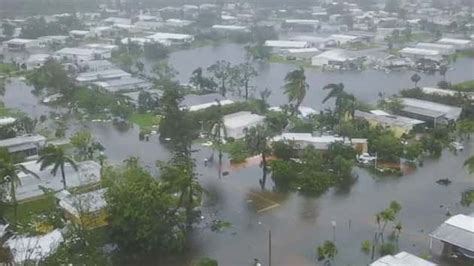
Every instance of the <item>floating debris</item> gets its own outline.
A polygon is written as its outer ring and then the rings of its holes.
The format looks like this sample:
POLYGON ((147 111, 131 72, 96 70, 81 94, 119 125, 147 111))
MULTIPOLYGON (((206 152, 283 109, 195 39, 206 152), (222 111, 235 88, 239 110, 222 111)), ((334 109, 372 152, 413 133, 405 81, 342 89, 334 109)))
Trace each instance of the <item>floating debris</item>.
POLYGON ((440 179, 436 181, 437 184, 447 186, 451 184, 453 182, 450 179, 446 178, 444 179, 440 179))

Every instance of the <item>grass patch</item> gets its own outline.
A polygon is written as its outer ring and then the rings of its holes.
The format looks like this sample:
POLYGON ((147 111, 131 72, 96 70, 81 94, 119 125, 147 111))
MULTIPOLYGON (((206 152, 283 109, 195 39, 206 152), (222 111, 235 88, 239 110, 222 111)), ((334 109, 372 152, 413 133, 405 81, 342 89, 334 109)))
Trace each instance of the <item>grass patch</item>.
POLYGON ((453 85, 453 89, 455 90, 462 91, 470 92, 474 91, 474 80, 470 80, 468 81, 467 81, 453 85))
POLYGON ((464 50, 466 51, 461 51, 456 53, 458 57, 458 58, 467 57, 472 57, 470 58, 474 57, 474 50, 464 50))
POLYGON ((17 71, 16 70, 15 66, 13 64, 9 64, 1 63, 0 66, 0 75, 9 75, 13 72, 17 71))
POLYGON ((0 117, 6 117, 4 116, 12 117, 16 117, 16 118, 26 115, 20 111, 14 109, 6 108, 3 102, 0 102, 0 117))
POLYGON ((283 56, 276 55, 272 55, 269 60, 270 63, 275 63, 290 64, 306 68, 318 68, 310 64, 312 63, 306 60, 288 60, 283 56))
MULTIPOLYGON (((17 224, 26 224, 42 213, 45 213, 55 209, 55 202, 54 198, 50 197, 43 197, 41 198, 25 202, 18 204, 17 211, 18 209, 18 219, 17 224)), ((6 219, 10 222, 14 222, 14 212, 13 207, 9 207, 5 215, 6 219)))
POLYGON ((159 125, 160 119, 158 116, 152 113, 147 113, 143 114, 137 113, 133 113, 130 119, 130 121, 139 126, 142 130, 146 129, 150 129, 151 127, 155 125, 159 125))

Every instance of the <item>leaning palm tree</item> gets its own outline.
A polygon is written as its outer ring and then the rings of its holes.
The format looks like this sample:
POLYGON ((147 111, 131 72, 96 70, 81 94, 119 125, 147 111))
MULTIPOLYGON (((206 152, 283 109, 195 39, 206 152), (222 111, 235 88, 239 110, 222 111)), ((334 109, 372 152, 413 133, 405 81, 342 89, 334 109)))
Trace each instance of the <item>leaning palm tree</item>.
POLYGON ((259 180, 262 190, 265 188, 266 178, 268 170, 268 166, 267 157, 271 151, 267 143, 270 136, 269 132, 265 126, 259 125, 246 130, 245 140, 247 148, 254 154, 260 154, 262 159, 261 164, 263 178, 259 180))
POLYGON ((306 81, 305 73, 303 68, 301 68, 288 73, 285 77, 284 93, 288 96, 289 103, 294 103, 295 111, 298 111, 300 106, 304 99, 306 95, 306 91, 308 90, 309 86, 306 81))
POLYGON ((16 225, 17 219, 17 210, 16 187, 22 184, 19 177, 19 173, 21 172, 29 174, 34 177, 39 178, 37 174, 29 170, 24 166, 20 164, 14 164, 13 160, 8 153, 2 151, 0 158, 0 183, 3 184, 8 183, 10 192, 11 202, 13 207, 14 213, 14 220, 13 224, 16 225))
POLYGON ((353 115, 355 106, 355 97, 351 94, 344 92, 344 85, 341 83, 337 84, 329 84, 323 87, 323 90, 330 90, 327 96, 323 99, 322 103, 324 103, 330 99, 335 97, 335 113, 339 115, 339 120, 341 120, 348 115, 347 114, 353 115))
POLYGON ((62 180, 64 188, 65 190, 67 187, 66 182, 66 178, 64 169, 66 164, 68 164, 76 171, 78 171, 78 167, 75 161, 69 156, 65 153, 63 148, 54 146, 55 145, 48 145, 42 152, 40 157, 37 162, 41 164, 40 170, 43 170, 49 166, 53 166, 51 172, 55 177, 59 168, 61 170, 62 180))
POLYGON ((474 173, 474 156, 471 156, 471 157, 467 159, 464 163, 464 166, 468 168, 469 173, 474 173))

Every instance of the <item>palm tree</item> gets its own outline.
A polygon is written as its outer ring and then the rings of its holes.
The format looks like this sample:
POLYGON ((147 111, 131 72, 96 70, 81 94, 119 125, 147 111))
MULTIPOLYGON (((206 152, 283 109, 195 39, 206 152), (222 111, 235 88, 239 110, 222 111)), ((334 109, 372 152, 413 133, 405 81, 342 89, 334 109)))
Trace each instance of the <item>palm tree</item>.
POLYGON ((284 93, 288 96, 289 103, 294 102, 295 109, 297 112, 306 95, 306 92, 310 86, 306 83, 306 79, 304 70, 301 66, 301 68, 288 73, 285 77, 284 93))
POLYGON ((267 143, 270 136, 269 132, 265 126, 260 125, 250 128, 246 132, 245 140, 247 147, 252 153, 256 154, 260 154, 262 159, 261 164, 263 178, 259 180, 262 190, 265 188, 266 178, 268 170, 267 156, 269 155, 270 149, 267 143))
MULTIPOLYGON (((227 137, 227 132, 222 113, 222 107, 219 101, 217 101, 217 109, 218 107, 217 115, 214 121, 212 121, 211 132, 211 137, 213 144, 214 147, 217 147, 219 154, 219 168, 222 164, 222 149, 223 139, 227 137)), ((214 150, 211 157, 212 159, 214 155, 214 150)))
POLYGON ((24 166, 20 164, 14 164, 13 160, 7 151, 1 150, 0 168, 0 184, 9 183, 10 188, 10 192, 11 202, 13 206, 14 212, 14 225, 16 225, 17 219, 17 211, 16 188, 17 186, 22 185, 18 174, 21 172, 29 174, 37 178, 40 178, 37 174, 29 170, 24 166))
POLYGON ((411 81, 415 83, 415 88, 419 87, 417 85, 418 83, 421 79, 421 77, 416 73, 411 76, 411 81))
POLYGON ((65 164, 69 164, 75 171, 78 171, 78 167, 76 163, 70 156, 66 155, 63 148, 50 145, 43 150, 41 155, 37 162, 41 164, 40 170, 43 170, 49 166, 53 166, 51 172, 55 177, 59 168, 61 170, 62 180, 64 188, 65 189, 67 188, 66 181, 65 172, 64 170, 65 164))
POLYGON ((464 163, 464 166, 468 168, 469 173, 474 173, 474 156, 471 156, 471 157, 467 159, 464 163))
POLYGON ((340 122, 348 114, 353 115, 355 107, 355 97, 351 94, 346 93, 344 90, 344 85, 341 83, 337 84, 329 84, 323 87, 323 90, 330 90, 327 96, 323 99, 322 103, 324 103, 330 99, 335 97, 335 113, 338 114, 340 122))

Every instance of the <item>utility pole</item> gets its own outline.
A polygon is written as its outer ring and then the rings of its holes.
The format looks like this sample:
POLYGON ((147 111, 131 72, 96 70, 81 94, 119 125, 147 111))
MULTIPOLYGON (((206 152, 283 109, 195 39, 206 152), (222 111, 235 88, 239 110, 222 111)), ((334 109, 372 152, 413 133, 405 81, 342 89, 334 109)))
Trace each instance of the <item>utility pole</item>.
POLYGON ((272 265, 271 260, 272 255, 271 254, 272 247, 271 242, 271 229, 269 229, 268 237, 269 253, 269 266, 271 266, 272 265))

